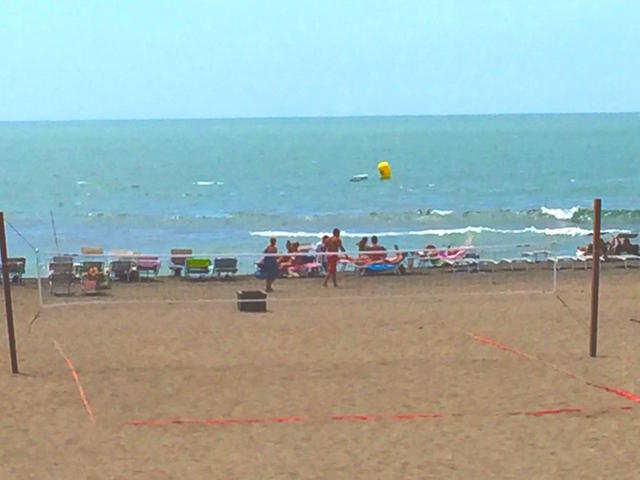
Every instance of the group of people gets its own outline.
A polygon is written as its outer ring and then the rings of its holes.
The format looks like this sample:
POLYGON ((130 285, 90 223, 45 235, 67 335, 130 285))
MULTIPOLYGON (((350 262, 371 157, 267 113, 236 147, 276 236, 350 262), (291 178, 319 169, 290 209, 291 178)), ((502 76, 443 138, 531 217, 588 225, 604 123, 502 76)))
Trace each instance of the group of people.
MULTIPOLYGON (((311 250, 311 246, 306 246, 302 249, 300 243, 287 241, 287 254, 278 257, 277 240, 275 237, 271 237, 267 246, 263 251, 263 257, 259 260, 258 264, 260 276, 264 278, 266 283, 265 289, 268 293, 273 291, 273 282, 284 273, 290 273, 295 270, 296 266, 303 265, 307 262, 314 259, 314 255, 303 255, 300 253, 307 253, 311 250)), ((334 286, 337 286, 337 265, 339 256, 339 252, 345 252, 340 236, 340 230, 336 228, 332 232, 332 236, 325 235, 313 248, 314 251, 321 254, 327 251, 327 255, 321 255, 321 259, 326 271, 323 285, 325 288, 331 279, 334 286)))
MULTIPOLYGON (((599 252, 603 255, 620 255, 624 254, 635 255, 640 255, 640 245, 631 243, 629 235, 623 234, 615 234, 608 243, 601 238, 599 240, 599 252)), ((584 255, 593 255, 593 242, 592 242, 585 246, 578 246, 577 249, 578 253, 584 255)))
POLYGON ((279 256, 275 237, 271 237, 267 246, 263 251, 263 256, 257 263, 259 269, 258 276, 265 279, 267 292, 273 291, 273 282, 281 276, 297 276, 297 270, 301 267, 315 261, 322 264, 326 273, 323 284, 326 288, 330 280, 337 288, 337 265, 341 257, 359 267, 364 267, 375 264, 400 264, 406 256, 406 252, 399 251, 398 246, 394 245, 394 255, 388 257, 386 248, 378 243, 378 239, 375 235, 371 237, 371 243, 368 243, 368 237, 363 237, 356 243, 359 254, 354 258, 342 253, 346 252, 340 237, 340 231, 337 227, 332 231, 332 236, 324 235, 321 240, 314 245, 302 245, 298 242, 286 242, 287 253, 279 256))

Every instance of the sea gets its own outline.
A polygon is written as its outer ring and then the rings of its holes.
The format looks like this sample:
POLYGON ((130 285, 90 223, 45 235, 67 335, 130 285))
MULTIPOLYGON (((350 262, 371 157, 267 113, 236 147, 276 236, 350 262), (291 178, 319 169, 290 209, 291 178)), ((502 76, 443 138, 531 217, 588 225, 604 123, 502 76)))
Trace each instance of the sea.
POLYGON ((57 253, 78 254, 82 246, 102 246, 105 252, 123 249, 167 257, 171 248, 186 247, 201 255, 238 256, 242 271, 249 272, 271 235, 277 237, 280 250, 288 239, 310 244, 335 227, 340 228, 347 250, 353 250, 359 237, 377 235, 384 247, 417 250, 429 243, 439 247, 466 245, 475 247, 482 258, 519 257, 524 251, 547 250, 558 255, 575 253, 576 246, 590 242, 593 198, 602 198, 604 231, 640 231, 640 114, 627 114, 592 114, 250 119, 93 121, 0 123, 0 209, 5 212, 10 256, 26 256, 29 273, 34 271, 36 249, 41 263, 57 253), (392 178, 380 181, 377 166, 380 161, 388 161, 392 178), (351 178, 365 173, 369 178, 356 183, 351 178))

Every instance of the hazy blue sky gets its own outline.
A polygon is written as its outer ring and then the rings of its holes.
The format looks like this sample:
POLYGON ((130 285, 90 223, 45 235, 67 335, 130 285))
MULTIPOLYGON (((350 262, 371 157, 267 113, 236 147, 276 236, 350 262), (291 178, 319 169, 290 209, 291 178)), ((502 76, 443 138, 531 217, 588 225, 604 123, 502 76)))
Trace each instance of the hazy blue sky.
POLYGON ((126 1, 32 1, 0 0, 0 120, 66 119, 431 114, 605 111, 640 111, 640 0, 478 0, 332 1, 326 0, 126 1))

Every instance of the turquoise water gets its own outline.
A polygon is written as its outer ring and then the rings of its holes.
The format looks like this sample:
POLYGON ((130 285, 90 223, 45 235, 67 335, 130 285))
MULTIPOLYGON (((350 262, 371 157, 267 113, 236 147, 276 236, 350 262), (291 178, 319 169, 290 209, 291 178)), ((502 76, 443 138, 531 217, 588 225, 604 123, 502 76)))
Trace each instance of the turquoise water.
MULTIPOLYGON (((53 211, 61 252, 79 252, 81 245, 101 245, 107 250, 128 249, 165 255, 172 247, 186 246, 203 253, 259 252, 272 232, 278 235, 281 248, 287 238, 311 241, 338 225, 345 233, 350 248, 361 234, 378 234, 386 247, 417 248, 429 243, 440 245, 474 244, 488 257, 519 255, 522 249, 546 248, 558 253, 573 253, 577 244, 586 243, 591 225, 590 209, 594 196, 603 198, 603 229, 640 230, 640 114, 563 115, 207 120, 58 122, 54 123, 0 123, 0 205, 10 222, 45 256, 56 251, 50 216, 53 211), (388 181, 378 181, 376 166, 382 158, 390 163, 393 177, 388 181), (368 181, 350 182, 352 175, 368 173, 368 181)), ((9 228, 10 254, 33 256, 28 246, 9 228)), ((247 270, 255 258, 242 262, 247 270)))

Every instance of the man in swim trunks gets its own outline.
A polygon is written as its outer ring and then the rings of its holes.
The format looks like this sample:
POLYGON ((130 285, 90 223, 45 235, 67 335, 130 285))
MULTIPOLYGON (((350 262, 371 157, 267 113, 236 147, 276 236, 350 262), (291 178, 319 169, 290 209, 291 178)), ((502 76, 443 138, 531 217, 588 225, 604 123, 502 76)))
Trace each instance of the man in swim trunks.
POLYGON ((337 263, 339 257, 337 253, 339 251, 345 252, 345 251, 340 238, 340 230, 336 227, 333 231, 333 236, 326 241, 326 252, 331 252, 327 255, 327 272, 322 286, 326 287, 330 278, 332 279, 334 287, 337 287, 337 263), (335 252, 334 254, 330 253, 335 252))

